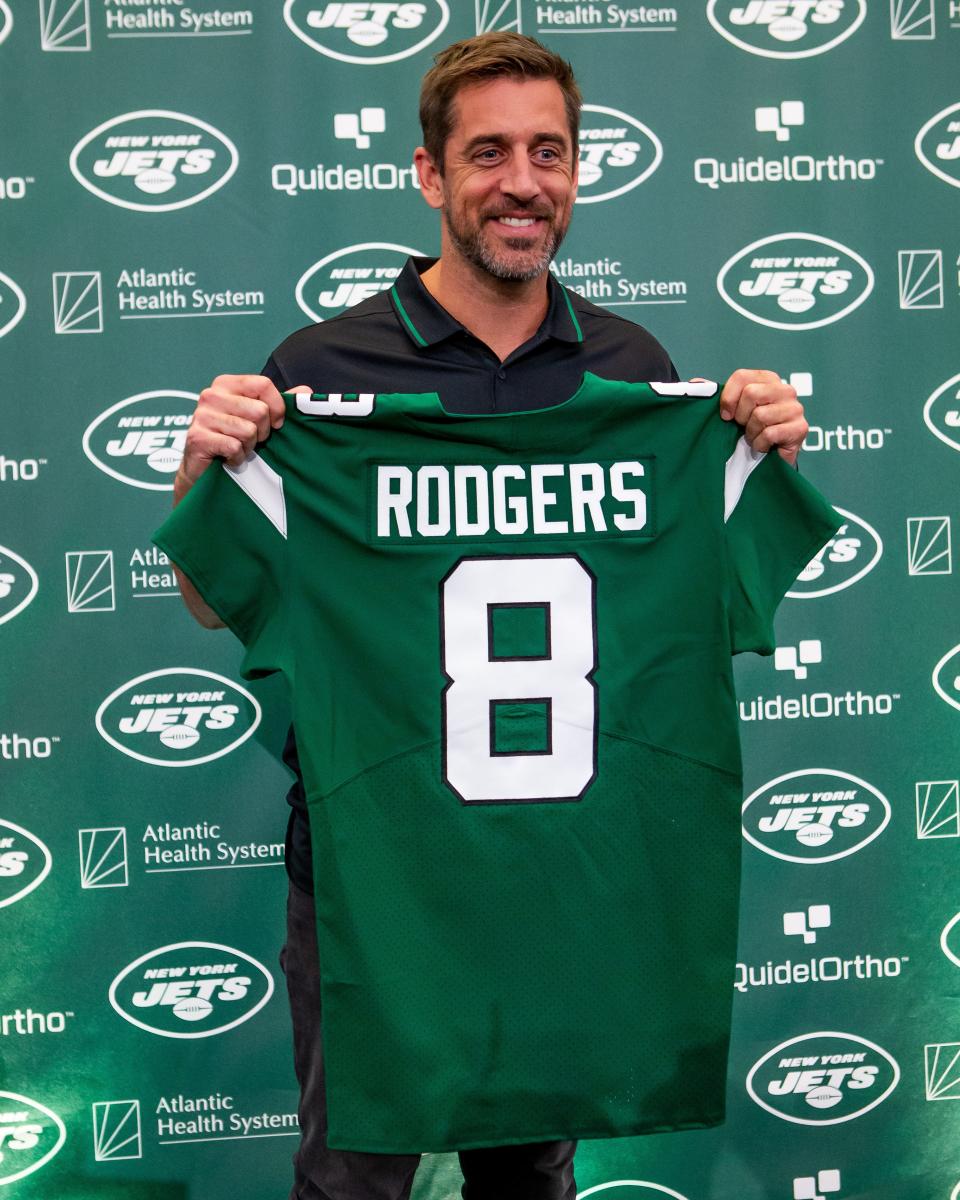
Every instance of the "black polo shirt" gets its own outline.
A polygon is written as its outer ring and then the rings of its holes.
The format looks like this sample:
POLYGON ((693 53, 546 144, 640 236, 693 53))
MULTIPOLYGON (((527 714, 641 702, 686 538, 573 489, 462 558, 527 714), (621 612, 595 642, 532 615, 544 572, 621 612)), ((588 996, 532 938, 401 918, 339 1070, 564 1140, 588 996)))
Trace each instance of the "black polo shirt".
MULTIPOLYGON (((558 405, 576 392, 586 371, 605 378, 633 382, 677 380, 678 376, 668 354, 645 329, 580 297, 549 276, 549 309, 536 334, 502 361, 431 297, 419 278, 435 259, 410 258, 393 286, 328 321, 299 330, 274 350, 263 371, 281 391, 302 384, 319 393, 397 393, 436 392, 448 412, 479 413, 520 411, 558 405)), ((298 776, 287 797, 292 809, 287 836, 287 870, 294 883, 305 891, 313 892, 309 823, 292 728, 284 750, 284 760, 298 776)))

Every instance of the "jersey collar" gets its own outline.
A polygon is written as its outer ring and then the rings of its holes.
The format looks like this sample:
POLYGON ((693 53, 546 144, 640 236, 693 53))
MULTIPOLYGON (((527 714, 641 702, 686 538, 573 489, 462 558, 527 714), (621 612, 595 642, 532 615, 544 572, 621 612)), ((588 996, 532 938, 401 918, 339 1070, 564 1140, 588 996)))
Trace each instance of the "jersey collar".
MULTIPOLYGON (((413 343, 419 347, 433 346, 453 336, 466 333, 463 326, 436 302, 421 282, 420 275, 436 262, 434 258, 410 257, 390 291, 389 296, 399 322, 413 343)), ((550 273, 548 281, 549 302, 546 316, 532 341, 538 343, 548 338, 571 343, 581 343, 585 339, 567 290, 550 273)))

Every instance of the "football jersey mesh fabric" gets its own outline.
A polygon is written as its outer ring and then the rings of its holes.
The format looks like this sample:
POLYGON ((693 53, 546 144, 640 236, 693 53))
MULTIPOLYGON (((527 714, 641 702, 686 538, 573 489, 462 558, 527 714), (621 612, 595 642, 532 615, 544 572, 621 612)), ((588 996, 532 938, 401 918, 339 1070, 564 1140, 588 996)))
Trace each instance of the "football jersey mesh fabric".
POLYGON ((367 416, 330 415, 290 397, 287 420, 246 466, 253 476, 209 469, 155 539, 246 644, 245 676, 282 671, 290 682, 313 841, 331 1147, 399 1153, 702 1127, 722 1120, 738 902, 740 759, 730 654, 740 650, 773 651, 772 610, 792 580, 840 523, 821 497, 775 455, 751 463, 728 521, 724 520, 725 477, 740 431, 718 418, 716 396, 659 395, 655 387, 586 377, 575 397, 551 409, 489 416, 449 416, 434 395, 371 397, 367 416))

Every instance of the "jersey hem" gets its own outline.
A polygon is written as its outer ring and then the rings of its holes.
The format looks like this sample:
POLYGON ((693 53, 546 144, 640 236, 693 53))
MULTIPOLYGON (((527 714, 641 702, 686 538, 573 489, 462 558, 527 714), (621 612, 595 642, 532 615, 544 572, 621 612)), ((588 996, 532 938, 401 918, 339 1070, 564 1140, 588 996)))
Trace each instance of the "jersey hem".
POLYGON ((349 1146, 328 1133, 327 1144, 329 1148, 362 1152, 396 1154, 441 1153, 547 1141, 588 1140, 608 1140, 616 1138, 652 1135, 662 1133, 692 1131, 714 1128, 724 1123, 727 1114, 722 1109, 718 1114, 712 1114, 700 1120, 679 1122, 642 1122, 620 1132, 592 1127, 564 1127, 561 1131, 536 1129, 509 1137, 490 1137, 454 1142, 447 1140, 433 1141, 415 1146, 391 1144, 365 1140, 361 1143, 351 1140, 349 1146))
POLYGON ((659 753, 701 766, 727 776, 739 784, 742 782, 742 769, 738 770, 722 766, 679 751, 669 749, 648 741, 625 734, 600 729, 599 734, 613 739, 640 745, 659 753))

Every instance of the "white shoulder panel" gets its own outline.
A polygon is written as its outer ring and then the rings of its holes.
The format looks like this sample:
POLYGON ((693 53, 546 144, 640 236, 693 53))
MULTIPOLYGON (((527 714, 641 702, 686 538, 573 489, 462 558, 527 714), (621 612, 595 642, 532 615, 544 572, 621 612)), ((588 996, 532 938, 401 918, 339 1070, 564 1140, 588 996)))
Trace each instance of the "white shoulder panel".
POLYGON ((276 472, 257 454, 253 451, 238 468, 224 462, 223 466, 227 473, 258 507, 277 529, 283 537, 287 538, 287 521, 282 477, 276 472))
POLYGON ((753 451, 745 437, 741 436, 737 442, 734 450, 725 465, 725 498, 724 521, 727 522, 737 506, 750 475, 766 456, 764 452, 753 451))
POLYGON ((661 383, 663 382, 651 382, 649 385, 657 394, 667 396, 709 397, 715 394, 718 386, 715 381, 703 380, 661 383))

